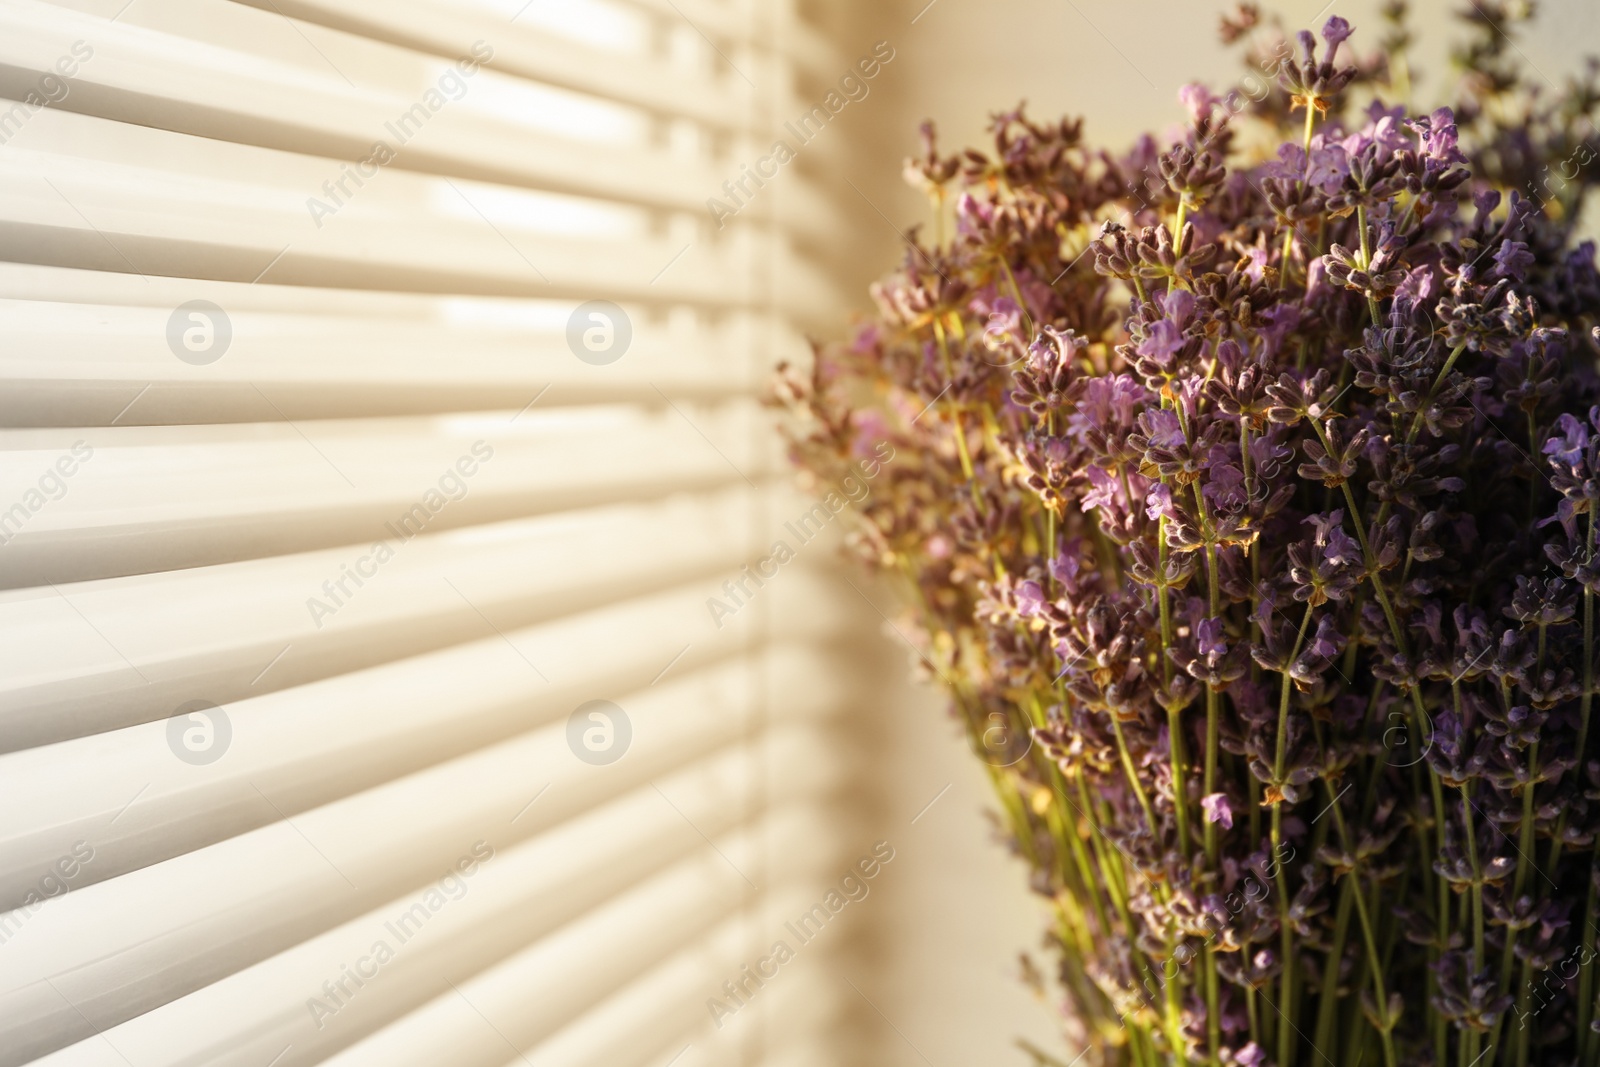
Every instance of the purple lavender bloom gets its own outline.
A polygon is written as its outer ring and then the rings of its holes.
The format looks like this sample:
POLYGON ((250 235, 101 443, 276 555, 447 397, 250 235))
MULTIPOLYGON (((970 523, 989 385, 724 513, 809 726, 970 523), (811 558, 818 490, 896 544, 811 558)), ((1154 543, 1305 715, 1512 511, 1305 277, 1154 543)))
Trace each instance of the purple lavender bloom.
POLYGON ((1192 293, 1187 290, 1174 288, 1159 299, 1166 317, 1181 329, 1187 325, 1195 306, 1195 299, 1192 293))
POLYGON ((1325 147, 1313 147, 1306 177, 1308 184, 1328 193, 1334 192, 1341 187, 1350 170, 1348 156, 1344 148, 1336 143, 1325 147))
POLYGON ((1265 270, 1270 257, 1268 250, 1264 247, 1253 247, 1246 252, 1248 263, 1245 269, 1245 274, 1252 281, 1258 284, 1263 282, 1265 275, 1265 270))
POLYGON ((1494 257, 1498 276, 1512 279, 1519 282, 1524 280, 1528 269, 1536 261, 1525 242, 1507 240, 1502 242, 1494 257))
POLYGON ((1313 258, 1306 271, 1306 294, 1308 298, 1315 297, 1320 297, 1327 287, 1327 256, 1313 258))
POLYGON ((1383 161, 1389 160, 1394 154, 1407 146, 1405 109, 1401 107, 1386 110, 1379 101, 1373 101, 1369 106, 1366 113, 1367 118, 1360 128, 1342 139, 1339 143, 1348 158, 1360 157, 1368 147, 1376 146, 1378 160, 1383 161))
POLYGON ((1582 465, 1590 436, 1588 427, 1570 413, 1563 413, 1557 418, 1555 428, 1559 434, 1547 440, 1542 449, 1543 453, 1576 470, 1582 465))
POLYGON ((1261 172, 1264 176, 1291 181, 1296 181, 1305 177, 1307 156, 1301 145, 1290 142, 1279 145, 1277 161, 1266 163, 1261 168, 1261 172))
POLYGON ((1260 590, 1258 606, 1251 614, 1251 618, 1265 630, 1273 625, 1276 608, 1275 599, 1270 589, 1260 590))
POLYGON ((1343 639, 1332 614, 1325 614, 1319 618, 1316 630, 1306 649, 1306 656, 1312 659, 1330 661, 1338 655, 1343 645, 1343 639))
POLYGON ((1218 511, 1227 514, 1235 513, 1246 507, 1245 481, 1242 471, 1230 462, 1214 464, 1208 471, 1208 479, 1202 488, 1202 494, 1210 505, 1218 511))
POLYGON ((1465 156, 1459 149, 1459 138, 1452 108, 1442 107, 1433 112, 1430 117, 1413 119, 1408 124, 1419 138, 1420 150, 1424 156, 1440 164, 1446 165, 1468 162, 1465 156))
POLYGON ((1083 492, 1080 503, 1081 509, 1085 512, 1093 510, 1114 508, 1120 504, 1121 492, 1117 479, 1101 467, 1089 465, 1084 472, 1090 487, 1083 492))
POLYGON ((1256 470, 1270 472, 1280 469, 1285 463, 1293 457, 1293 450, 1275 435, 1257 437, 1250 442, 1251 459, 1256 470))
POLYGON ((1176 413, 1166 409, 1156 409, 1141 412, 1138 418, 1138 424, 1152 446, 1169 449, 1179 448, 1185 445, 1186 441, 1180 421, 1176 413))
POLYGON ((1345 533, 1342 526, 1335 526, 1328 529, 1326 544, 1324 548, 1324 558, 1335 564, 1358 564, 1361 560, 1361 551, 1358 542, 1345 533))
POLYGON ((1139 176, 1143 176, 1148 180, 1159 173, 1158 164, 1161 153, 1161 149, 1153 137, 1146 133, 1141 133, 1130 150, 1129 154, 1118 161, 1120 169, 1134 180, 1136 186, 1128 191, 1136 198, 1141 198, 1145 187, 1139 176))
POLYGON ((1070 436, 1080 439, 1093 432, 1111 432, 1119 429, 1124 433, 1134 425, 1137 413, 1145 403, 1149 394, 1131 375, 1121 374, 1110 377, 1092 377, 1086 380, 1084 391, 1076 408, 1067 417, 1067 430, 1070 436))
POLYGON ((1314 58, 1316 47, 1316 37, 1308 30, 1303 29, 1296 32, 1296 39, 1300 46, 1306 65, 1314 67, 1314 58))
POLYGON ((1177 325, 1168 320, 1162 319, 1152 323, 1146 337, 1136 348, 1137 353, 1153 360, 1163 367, 1170 366, 1175 356, 1182 348, 1186 340, 1177 325))
POLYGON ((984 331, 984 339, 991 349, 995 349, 1013 341, 1019 341, 1023 336, 1023 325, 1021 308, 1010 297, 1000 297, 995 301, 984 331))
POLYGON ((1260 332, 1266 355, 1270 358, 1275 357, 1281 349, 1284 339, 1298 327, 1301 317, 1299 309, 1292 304, 1278 304, 1261 311, 1261 317, 1266 323, 1260 332))
POLYGON ((1493 213, 1502 201, 1500 192, 1492 188, 1483 188, 1474 192, 1472 197, 1478 217, 1477 222, 1482 225, 1487 225, 1493 213))
POLYGON ((1337 509, 1327 515, 1315 514, 1308 515, 1302 522, 1313 526, 1315 533, 1315 544, 1320 547, 1325 546, 1329 543, 1330 531, 1340 529, 1344 513, 1342 509, 1337 509))
POLYGON ((1043 611, 1045 599, 1043 590, 1038 582, 1031 580, 1025 580, 1018 585, 1016 591, 1016 599, 1018 614, 1025 618, 1032 618, 1040 615, 1043 611))
POLYGON ((1185 415, 1192 418, 1197 414, 1199 403, 1204 390, 1205 381, 1201 375, 1183 375, 1174 380, 1170 389, 1176 401, 1183 409, 1185 415))
POLYGON ((1201 803, 1206 821, 1210 823, 1220 824, 1226 829, 1233 829, 1233 812, 1225 793, 1218 792, 1202 796, 1201 803))
POLYGON ((1219 101, 1206 86, 1198 83, 1190 83, 1181 87, 1178 93, 1179 99, 1190 115, 1193 122, 1197 125, 1210 114, 1219 101))
POLYGON ((1424 306, 1438 293, 1437 273, 1429 266, 1423 265, 1415 268, 1408 273, 1405 279, 1396 290, 1396 300, 1404 299, 1414 306, 1424 306))
POLYGON ((1138 407, 1148 401, 1149 392, 1129 374, 1118 374, 1110 380, 1110 393, 1107 399, 1118 425, 1133 425, 1138 407))
POLYGON ((1434 724, 1432 739, 1434 744, 1446 758, 1453 761, 1459 759, 1462 754, 1465 737, 1461 719, 1451 711, 1445 711, 1438 716, 1434 724))
POLYGON ((963 193, 957 202, 956 209, 958 223, 964 232, 982 231, 992 225, 994 220, 994 209, 992 205, 975 197, 969 193, 963 193))
POLYGON ((851 421, 854 433, 851 445, 851 455, 859 459, 863 459, 875 455, 878 447, 891 436, 887 420, 880 413, 873 411, 860 411, 853 414, 851 421))
POLYGON ((1325 23, 1321 30, 1321 35, 1329 46, 1330 50, 1326 58, 1327 62, 1332 63, 1334 56, 1334 51, 1355 32, 1347 20, 1339 16, 1332 16, 1325 23))
POLYGON ((1178 513, 1174 505, 1170 488, 1166 483, 1158 482, 1153 484, 1145 495, 1147 517, 1153 521, 1164 519, 1174 520, 1178 518, 1178 513))
POLYGON ((1226 655, 1228 647, 1224 640, 1224 624, 1221 618, 1208 618, 1200 621, 1195 628, 1198 652, 1214 666, 1217 660, 1226 655))
POLYGON ((1069 593, 1075 593, 1079 588, 1078 579, 1083 567, 1078 544, 1075 540, 1065 546, 1059 554, 1051 558, 1048 565, 1048 571, 1051 577, 1069 593))
POLYGON ((882 331, 877 323, 865 323, 857 330, 851 345, 851 351, 856 354, 863 355, 875 351, 881 343, 882 331))

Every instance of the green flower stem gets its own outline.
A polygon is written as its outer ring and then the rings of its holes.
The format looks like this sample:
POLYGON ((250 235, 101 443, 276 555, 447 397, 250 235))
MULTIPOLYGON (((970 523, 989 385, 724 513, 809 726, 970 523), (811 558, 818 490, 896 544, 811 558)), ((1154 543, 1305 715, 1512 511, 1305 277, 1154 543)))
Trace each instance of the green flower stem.
POLYGON ((1204 993, 1207 1006, 1208 1063, 1215 1065, 1220 1064, 1219 1051, 1221 1044, 1219 976, 1213 947, 1209 942, 1204 946, 1203 954, 1205 969, 1204 977, 1205 987, 1204 993))
MULTIPOLYGON (((1101 889, 1101 882, 1107 883, 1106 892, 1112 891, 1107 878, 1095 878, 1083 840, 1076 830, 1075 822, 1070 824, 1060 806, 1052 805, 1051 814, 1055 817, 1052 830, 1057 839, 1066 843, 1078 876, 1084 887, 1103 936, 1112 931, 1101 889)), ((1040 761, 1046 766, 1056 796, 1067 796, 1067 784, 1055 760, 1045 759, 1040 761)), ((1046 726, 1046 716, 1038 693, 1032 693, 1030 704, 1034 726, 1046 726)), ((1081 771, 1078 776, 1082 788, 1081 771)))
MULTIPOLYGON (((1206 687, 1206 727, 1202 794, 1209 795, 1217 791, 1216 780, 1219 756, 1220 720, 1220 693, 1207 682, 1206 687)), ((1208 943, 1204 952, 1208 1039, 1211 1052, 1210 1063, 1217 1064, 1217 1050, 1221 1043, 1218 977, 1214 952, 1208 943)), ((1215 544, 1208 543, 1205 549, 1206 557, 1209 618, 1217 618, 1221 616, 1220 587, 1215 544)), ((1203 821, 1203 837, 1208 871, 1214 874, 1219 868, 1220 841, 1216 823, 1208 819, 1203 821)), ((1202 526, 1209 541, 1214 532, 1200 485, 1195 481, 1192 488, 1202 526)))
MULTIPOLYGON (((1477 971, 1486 965, 1484 942, 1485 928, 1483 906, 1482 872, 1477 851, 1474 819, 1472 815, 1472 806, 1467 788, 1464 784, 1459 787, 1462 803, 1462 811, 1469 862, 1474 878, 1471 891, 1472 937, 1474 960, 1473 970, 1477 971)), ((1469 1030, 1467 1037, 1467 1054, 1475 1059, 1479 1049, 1480 1034, 1475 1030, 1469 1030)))
MULTIPOLYGON (((1290 260, 1294 238, 1294 229, 1292 225, 1286 231, 1281 257, 1280 291, 1287 287, 1289 274, 1290 260)), ((1306 105, 1306 118, 1304 130, 1303 149, 1305 155, 1307 172, 1309 172, 1310 160, 1310 148, 1315 122, 1315 107, 1308 101, 1306 105)), ((1302 187, 1308 176, 1308 173, 1301 180, 1302 187)))
MULTIPOLYGON (((1512 899, 1519 898, 1533 862, 1528 857, 1536 848, 1533 838, 1533 811, 1538 770, 1538 755, 1539 745, 1537 741, 1529 745, 1526 782, 1523 787, 1522 808, 1512 899)), ((1527 1063, 1530 1028, 1526 1023, 1532 978, 1530 962, 1524 958, 1521 969, 1519 988, 1516 1001, 1518 1018, 1522 1021, 1516 1036, 1516 1067, 1526 1067, 1527 1063)), ((1538 650, 1536 671, 1542 671, 1547 647, 1547 625, 1541 624, 1538 629, 1538 650)), ((1506 936, 1508 954, 1514 944, 1515 936, 1509 929, 1506 936)), ((1502 1020, 1496 1020, 1497 1031, 1502 1020)))
POLYGON ((1133 930, 1132 920, 1119 860, 1107 852, 1108 847, 1096 821, 1089 814, 1093 809, 1087 790, 1084 773, 1074 775, 1079 809, 1090 829, 1090 846, 1094 852, 1098 866, 1105 876, 1106 892, 1126 929, 1133 930))
MULTIPOLYGON (((1579 1027, 1577 1036, 1581 1053, 1580 1062, 1586 1065, 1594 1065, 1600 1058, 1596 1054, 1600 1044, 1600 1036, 1591 1031, 1595 998, 1592 963, 1594 953, 1584 953, 1580 960, 1577 1004, 1579 1027)), ((1596 863, 1588 873, 1589 885, 1587 890, 1584 917, 1584 931, 1592 930, 1596 921, 1597 903, 1596 877, 1600 874, 1600 853, 1596 853, 1596 863)))
MULTIPOLYGON (((1173 800, 1180 844, 1186 849, 1190 840, 1186 791, 1184 785, 1187 774, 1187 758, 1181 722, 1181 709, 1168 708, 1169 754, 1174 783, 1173 800)), ((1164 652, 1174 645, 1174 628, 1165 576, 1168 551, 1166 530, 1167 520, 1163 515, 1158 521, 1158 570, 1160 578, 1157 591, 1162 647, 1159 653, 1161 674, 1164 684, 1171 685, 1171 663, 1164 652)))
MULTIPOLYGON (((1027 806, 1019 791, 1017 776, 989 764, 988 770, 996 793, 1005 809, 1013 831, 1031 864, 1037 866, 1027 806)), ((1112 874, 1115 861, 1101 853, 1099 859, 1107 891, 1115 898, 1116 881, 1112 874)), ((1094 903, 1103 931, 1112 929, 1105 923, 1104 912, 1096 891, 1094 903)), ((1121 901, 1121 911, 1126 930, 1133 930, 1131 915, 1127 911, 1125 901, 1121 901)), ((1091 842, 1097 845, 1095 820, 1084 815, 1091 828, 1091 842)), ((1154 1060, 1139 1056, 1140 1067, 1155 1067, 1154 1060)), ((1092 888, 1097 882, 1081 867, 1082 875, 1092 888)), ((1061 826, 1056 836, 1078 836, 1061 826)), ((1137 1027, 1131 1027, 1135 1037, 1140 1033, 1137 1027)), ((1081 852, 1075 852, 1075 856, 1082 862, 1081 852)), ((1083 789, 1080 775, 1079 787, 1081 795, 1083 789)), ((1077 842, 1081 850, 1081 838, 1077 842)), ((1138 1042, 1131 1042, 1136 1048, 1138 1042)))
POLYGON ((1245 989, 1246 1004, 1250 1035, 1252 1041, 1260 1045, 1264 1037, 1260 1022, 1257 991, 1254 986, 1247 985, 1245 989))
MULTIPOLYGON (((1366 220, 1365 207, 1357 205, 1356 215, 1362 261, 1362 269, 1366 271, 1370 266, 1372 257, 1366 220)), ((1380 325, 1380 313, 1377 300, 1369 293, 1366 298, 1371 322, 1375 327, 1380 325)))
MULTIPOLYGON (((1483 951, 1483 870, 1478 863, 1478 849, 1477 830, 1472 819, 1472 798, 1467 795, 1467 785, 1461 785, 1461 821, 1466 827, 1467 849, 1467 861, 1472 867, 1472 961, 1475 969, 1480 968, 1488 962, 1483 951)), ((1510 941, 1506 941, 1507 956, 1510 952, 1510 941)))
MULTIPOLYGON (((1383 977, 1383 958, 1378 951, 1371 918, 1366 900, 1362 894, 1360 880, 1354 870, 1345 873, 1345 889, 1354 889, 1350 895, 1353 899, 1371 965, 1369 970, 1379 1011, 1387 1014, 1387 994, 1383 977)), ((1353 849, 1344 818, 1331 782, 1324 779, 1324 785, 1329 795, 1329 806, 1334 819, 1334 824, 1344 850, 1350 853, 1353 849)), ((1396 1058, 1390 1028, 1380 1026, 1379 1035, 1386 1067, 1396 1067, 1396 1058)), ((1326 988, 1323 994, 1324 1000, 1330 999, 1326 988)))
POLYGON ((1337 1037, 1334 1028, 1339 1000, 1338 991, 1339 967, 1342 960, 1354 900, 1353 883, 1347 879, 1342 882, 1335 920, 1334 938, 1325 962, 1314 1037, 1314 1046, 1325 1051, 1332 1057, 1337 1056, 1337 1037))
MULTIPOLYGON (((1387 997, 1382 976, 1384 966, 1373 935, 1372 926, 1367 904, 1358 886, 1353 896, 1368 954, 1372 962, 1369 970, 1372 977, 1378 1009, 1387 1013, 1387 997)), ((1379 1036, 1386 1067, 1398 1067, 1390 1029, 1379 1027, 1379 1036)), ((1354 878, 1353 872, 1346 878, 1354 878)))
MULTIPOLYGON (((1584 766, 1594 685, 1593 643, 1594 635, 1594 599, 1592 593, 1586 585, 1583 592, 1583 682, 1580 703, 1580 721, 1576 749, 1578 762, 1575 770, 1581 774, 1584 766)), ((1555 882, 1563 847, 1563 838, 1568 814, 1564 808, 1558 820, 1551 848, 1546 875, 1555 882)), ((1592 506, 1587 515, 1586 528, 1585 567, 1592 565, 1595 545, 1595 514, 1592 506)), ((1579 1004, 1579 1035, 1589 1035, 1587 1023, 1591 1013, 1590 1009, 1579 1004)))
POLYGON ((1280 290, 1287 288, 1290 264, 1294 239, 1294 229, 1291 223, 1285 231, 1283 246, 1281 254, 1280 290))
POLYGON ((1025 324, 1030 334, 1034 332, 1031 316, 1022 295, 1019 285, 1004 255, 996 258, 1008 281, 1025 324))
POLYGON ((1145 817, 1147 825, 1153 839, 1158 839, 1157 822, 1148 797, 1137 775, 1120 721, 1114 712, 1107 713, 1112 723, 1121 765, 1145 817))
MULTIPOLYGON (((1281 861, 1283 798, 1278 798, 1272 805, 1270 837, 1274 856, 1274 880, 1278 892, 1280 915, 1280 945, 1282 965, 1278 1011, 1282 1017, 1277 1036, 1277 1062, 1280 1067, 1293 1067, 1293 1047, 1292 1040, 1294 1005, 1293 930, 1288 917, 1290 904, 1284 865, 1281 861)), ((1288 717, 1292 679, 1286 669, 1282 674, 1280 693, 1278 724, 1273 773, 1275 780, 1282 781, 1287 751, 1288 717)), ((1313 609, 1308 602, 1294 645, 1287 660, 1291 662, 1298 656, 1310 623, 1313 609)))
POLYGON ((1535 784, 1539 771, 1539 743, 1536 739, 1529 747, 1527 769, 1529 779, 1523 790, 1522 816, 1519 831, 1518 856, 1514 879, 1513 899, 1521 895, 1529 874, 1534 866, 1530 858, 1536 847, 1533 837, 1534 823, 1535 784))
MULTIPOLYGON (((1200 485, 1197 480, 1191 485, 1203 531, 1207 540, 1205 549, 1208 598, 1208 614, 1210 618, 1219 618, 1222 611, 1220 600, 1220 584, 1213 527, 1200 485)), ((1220 694, 1207 683, 1206 692, 1206 735, 1202 794, 1207 795, 1216 792, 1216 778, 1219 755, 1220 708, 1220 694)), ((1208 863, 1214 871, 1219 861, 1219 843, 1216 824, 1206 820, 1203 830, 1205 849, 1208 863)))
MULTIPOLYGON (((1089 813, 1096 811, 1088 793, 1084 774, 1075 775, 1080 810, 1090 828, 1090 839, 1107 884, 1107 890, 1129 936, 1136 929, 1129 906, 1125 880, 1122 873, 1119 853, 1109 848, 1100 831, 1099 820, 1089 813)), ((1142 1023, 1132 1027, 1133 1037, 1130 1046, 1140 1063, 1155 1067, 1157 1060, 1153 1038, 1142 1023)), ((1147 974, 1154 960, 1147 957, 1145 964, 1147 974)))
MULTIPOLYGON (((1531 996, 1532 976, 1531 963, 1524 958, 1520 972, 1520 986, 1517 998, 1517 1012, 1520 1020, 1526 1020, 1531 996)), ((1528 1067, 1531 1026, 1519 1025, 1515 1044, 1516 1060, 1516 1067, 1528 1067)))
MULTIPOLYGON (((1120 721, 1113 711, 1110 716, 1118 748, 1120 762, 1144 814, 1153 839, 1157 838, 1157 822, 1148 798, 1137 775, 1120 721)), ((1180 1063, 1184 1048, 1181 1024, 1181 983, 1173 980, 1166 982, 1166 1005, 1165 1026, 1175 1062, 1180 1063)), ((1135 928, 1130 921, 1128 928, 1130 936, 1135 928)), ((1169 945, 1168 956, 1172 955, 1176 948, 1169 945)))
MULTIPOLYGON (((1515 901, 1521 894, 1534 864, 1530 858, 1536 848, 1533 838, 1535 789, 1534 783, 1538 770, 1538 753, 1539 745, 1537 740, 1529 746, 1526 767, 1528 780, 1522 791, 1522 809, 1517 846, 1518 855, 1514 872, 1511 900, 1515 901)), ((1514 950, 1517 939, 1516 932, 1507 927, 1501 962, 1498 988, 1503 993, 1509 993, 1514 950)), ((1539 650, 1537 671, 1543 668, 1546 627, 1541 625, 1539 629, 1539 650)), ((1501 1027, 1504 1023, 1504 1016, 1497 1019, 1490 1033, 1491 1046, 1498 1042, 1501 1027)), ((1453 683, 1458 715, 1460 710, 1459 683, 1453 683)), ((1521 994, 1527 991, 1528 978, 1524 967, 1523 990, 1519 992, 1519 1007, 1521 1003, 1521 994)), ((1509 708, 1510 695, 1502 682, 1504 698, 1509 708)), ((1525 1006, 1518 1012, 1525 1015, 1525 1006)))
MULTIPOLYGON (((1593 670, 1594 650, 1594 597, 1586 585, 1583 596, 1583 689, 1580 705, 1580 724, 1577 749, 1578 768, 1581 773, 1585 757, 1594 684, 1593 670)), ((1592 1064, 1597 1060, 1596 1052, 1600 1037, 1591 1031, 1594 1004, 1593 953, 1585 953, 1580 961, 1577 1011, 1579 1045, 1584 1054, 1583 1063, 1592 1064)), ((1595 883, 1596 870, 1590 869, 1583 930, 1588 931, 1594 928, 1597 905, 1595 883)), ((1586 547, 1585 551, 1586 565, 1592 564, 1595 544, 1595 513, 1592 503, 1587 520, 1586 547)), ((1559 830, 1551 852, 1558 859, 1561 844, 1559 830)), ((1596 852, 1596 862, 1600 862, 1600 852, 1596 852)))
MULTIPOLYGON (((1390 602, 1361 518, 1361 513, 1347 480, 1341 486, 1363 554, 1364 563, 1375 598, 1381 607, 1397 650, 1409 659, 1408 643, 1390 602)), ((1437 773, 1430 764, 1428 771, 1435 815, 1438 846, 1441 855, 1446 847, 1443 790, 1437 773)), ((1449 911, 1448 888, 1441 877, 1438 881, 1438 933, 1441 946, 1447 938, 1449 927, 1449 911)), ((1422 725, 1427 719, 1419 687, 1410 685, 1407 689, 1413 712, 1413 725, 1421 737, 1422 725)), ((1434 387, 1435 392, 1461 350, 1459 346, 1452 354, 1434 387)), ((1332 454, 1331 444, 1320 424, 1314 421, 1313 425, 1325 448, 1332 454)), ((1382 524, 1387 502, 1380 508, 1378 526, 1382 524)), ((1420 414, 1413 424, 1413 434, 1420 423, 1420 414)))
MULTIPOLYGON (((1182 1030, 1181 1017, 1182 984, 1174 976, 1165 983, 1166 1009, 1165 1022, 1173 1067, 1187 1067, 1186 1045, 1182 1030)), ((1176 945, 1169 941, 1168 948, 1169 959, 1176 953, 1176 945)))
MULTIPOLYGON (((1260 566, 1260 554, 1252 544, 1244 548, 1250 559, 1251 570, 1250 625, 1250 640, 1252 647, 1259 645, 1262 631, 1256 614, 1259 608, 1260 566)), ((1240 419, 1240 444, 1243 475, 1248 499, 1254 499, 1254 466, 1250 456, 1250 432, 1248 419, 1240 419)), ((1260 792, 1259 783, 1254 775, 1246 775, 1248 780, 1250 807, 1250 832, 1252 841, 1260 841, 1260 792)), ((1250 668, 1252 682, 1259 682, 1261 669, 1252 657, 1250 668)))
MULTIPOLYGON (((959 408, 953 395, 947 400, 946 409, 954 430, 954 436, 963 473, 966 479, 976 509, 981 516, 985 511, 977 484, 959 408)), ((946 379, 954 382, 954 373, 946 332, 940 318, 935 316, 932 323, 943 363, 946 379)))
MULTIPOLYGON (((1452 350, 1431 387, 1428 395, 1413 417, 1404 441, 1408 446, 1414 442, 1424 422, 1426 412, 1433 402, 1448 376, 1467 347, 1467 343, 1464 341, 1452 350)), ((1392 506, 1389 501, 1385 501, 1379 512, 1378 525, 1382 524, 1392 506)))

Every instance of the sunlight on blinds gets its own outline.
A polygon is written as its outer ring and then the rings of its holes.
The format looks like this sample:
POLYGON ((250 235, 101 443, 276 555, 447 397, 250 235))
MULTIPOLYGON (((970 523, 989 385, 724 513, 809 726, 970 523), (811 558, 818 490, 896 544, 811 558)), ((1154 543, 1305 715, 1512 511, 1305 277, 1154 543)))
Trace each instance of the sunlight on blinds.
POLYGON ((727 1026, 706 1011, 771 945, 861 853, 859 778, 851 772, 849 634, 824 551, 811 550, 723 617, 706 605, 766 553, 783 518, 801 513, 758 398, 775 360, 805 355, 804 330, 840 315, 840 295, 805 237, 839 231, 841 213, 809 174, 720 232, 703 205, 792 99, 795 67, 781 3, 445 0, 4 0, 0 29, 0 534, 0 1064, 786 1064, 834 1062, 850 991, 808 972, 744 999, 727 1026))

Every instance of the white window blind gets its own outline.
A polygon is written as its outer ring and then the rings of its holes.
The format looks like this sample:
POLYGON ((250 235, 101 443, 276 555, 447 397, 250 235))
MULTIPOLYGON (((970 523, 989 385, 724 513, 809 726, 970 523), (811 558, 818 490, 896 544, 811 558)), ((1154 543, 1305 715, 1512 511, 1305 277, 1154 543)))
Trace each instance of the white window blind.
POLYGON ((841 67, 826 39, 784 4, 753 0, 0 0, 0 894, 0 1065, 792 1064, 840 1062, 849 989, 800 971, 764 990, 721 1029, 707 1026, 706 1003, 861 853, 845 720, 852 702, 824 549, 812 549, 724 620, 705 604, 800 511, 757 397, 773 361, 801 353, 804 327, 834 328, 840 299, 817 255, 846 228, 832 192, 794 167, 719 231, 704 205, 799 107, 792 87, 802 66, 841 67), (626 318, 585 317, 589 301, 611 301, 626 318))

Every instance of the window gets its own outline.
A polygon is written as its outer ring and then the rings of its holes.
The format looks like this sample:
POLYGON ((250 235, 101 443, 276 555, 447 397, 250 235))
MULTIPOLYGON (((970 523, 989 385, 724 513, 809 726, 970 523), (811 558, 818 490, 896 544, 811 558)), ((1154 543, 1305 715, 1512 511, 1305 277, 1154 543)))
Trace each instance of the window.
POLYGON ((829 48, 780 4, 707 0, 251 0, 13 0, 0 9, 0 440, 0 1064, 703 1064, 829 1062, 841 989, 794 981, 749 985, 709 1027, 707 1002, 767 956, 776 930, 873 845, 851 832, 860 802, 844 754, 852 687, 823 551, 802 556, 775 582, 746 577, 797 505, 757 396, 774 359, 802 352, 801 327, 838 321, 838 294, 806 247, 843 227, 831 197, 796 173, 719 228, 705 206, 785 113, 795 65, 829 48))

